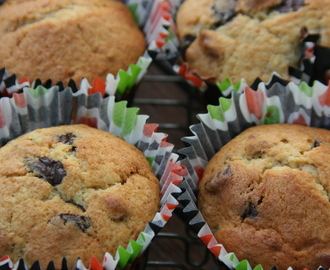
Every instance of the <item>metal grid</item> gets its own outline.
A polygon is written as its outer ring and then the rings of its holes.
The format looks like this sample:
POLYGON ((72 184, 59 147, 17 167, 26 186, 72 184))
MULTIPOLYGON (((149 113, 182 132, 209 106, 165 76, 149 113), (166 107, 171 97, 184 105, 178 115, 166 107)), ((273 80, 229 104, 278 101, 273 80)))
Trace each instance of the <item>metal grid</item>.
POLYGON ((149 122, 159 124, 158 131, 166 133, 169 135, 168 141, 175 145, 175 151, 179 148, 185 147, 181 141, 182 137, 192 135, 189 128, 193 124, 199 123, 196 114, 201 113, 206 113, 206 102, 201 91, 174 72, 170 63, 162 58, 153 62, 148 73, 143 77, 140 83, 133 92, 128 99, 129 106, 135 106, 140 108, 140 113, 150 115, 149 122))
MULTIPOLYGON (((183 147, 180 143, 182 137, 192 135, 188 126, 198 122, 197 114, 206 112, 205 102, 198 89, 173 72, 171 65, 165 60, 158 60, 153 63, 151 67, 151 71, 143 77, 141 84, 135 89, 134 96, 132 96, 129 104, 140 108, 140 113, 144 113, 150 116, 151 123, 159 123, 159 132, 166 132, 169 136, 167 140, 175 145, 174 151, 183 147), (160 109, 163 113, 157 114, 160 109)), ((138 269, 153 270, 179 269, 184 270, 210 270, 221 269, 220 265, 205 245, 190 228, 187 221, 182 218, 180 206, 174 211, 174 215, 155 238, 148 249, 144 257, 144 261, 139 264, 138 269)))
POLYGON ((145 270, 164 270, 169 269, 192 270, 213 270, 220 269, 218 264, 214 256, 210 252, 205 245, 190 229, 188 223, 180 219, 181 214, 175 213, 179 216, 173 222, 172 226, 185 230, 178 233, 172 228, 166 232, 160 232, 148 249, 146 256, 146 261, 142 268, 145 270), (163 253, 168 255, 167 259, 159 260, 158 258, 159 248, 163 249, 163 253))

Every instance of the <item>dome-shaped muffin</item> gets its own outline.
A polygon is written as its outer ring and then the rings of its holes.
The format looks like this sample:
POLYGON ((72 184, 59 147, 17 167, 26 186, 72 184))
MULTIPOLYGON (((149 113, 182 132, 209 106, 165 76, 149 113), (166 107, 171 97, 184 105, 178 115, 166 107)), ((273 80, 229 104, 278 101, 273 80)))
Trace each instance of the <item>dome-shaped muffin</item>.
POLYGON ((196 70, 203 76, 213 76, 220 82, 229 77, 235 84, 242 78, 246 79, 248 84, 252 84, 257 77, 264 81, 269 81, 273 72, 276 72, 286 79, 288 78, 288 68, 292 66, 300 68, 299 62, 303 53, 301 41, 304 37, 306 29, 310 34, 320 34, 320 44, 324 46, 330 46, 330 1, 303 0, 291 1, 267 0, 252 1, 240 0, 186 0, 180 7, 176 16, 179 36, 183 46, 187 48, 184 55, 191 68, 196 70))
POLYGON ((253 268, 260 263, 264 269, 269 269, 276 265, 280 269, 286 269, 290 266, 294 269, 316 269, 321 265, 327 270, 330 266, 330 231, 328 227, 330 220, 330 204, 329 200, 330 186, 330 130, 287 124, 275 124, 258 126, 247 129, 229 142, 211 159, 207 166, 199 185, 198 206, 218 242, 229 252, 234 252, 239 260, 247 259, 253 268))
POLYGON ((0 8, 0 66, 6 68, 10 74, 15 73, 19 79, 27 77, 32 81, 38 78, 44 81, 50 79, 54 82, 62 81, 66 84, 70 78, 78 82, 85 76, 91 83, 95 77, 100 77, 104 82, 108 73, 116 75, 119 69, 127 70, 130 64, 136 64, 139 57, 143 55, 146 49, 146 43, 144 35, 135 22, 132 15, 124 3, 119 1, 101 0, 27 0, 23 1, 7 0, 0 8))
POLYGON ((102 262, 106 251, 115 257, 118 246, 127 247, 129 239, 136 239, 139 234, 153 218, 159 209, 159 183, 144 155, 134 146, 107 132, 83 125, 70 125, 35 130, 10 141, 0 149, 0 185, 1 189, 0 206, 0 255, 9 255, 13 263, 22 257, 29 268, 37 259, 41 264, 41 268, 45 269, 50 261, 54 261, 56 267, 60 269, 62 257, 66 257, 69 269, 73 269, 76 260, 79 256, 87 268, 92 256, 102 262))

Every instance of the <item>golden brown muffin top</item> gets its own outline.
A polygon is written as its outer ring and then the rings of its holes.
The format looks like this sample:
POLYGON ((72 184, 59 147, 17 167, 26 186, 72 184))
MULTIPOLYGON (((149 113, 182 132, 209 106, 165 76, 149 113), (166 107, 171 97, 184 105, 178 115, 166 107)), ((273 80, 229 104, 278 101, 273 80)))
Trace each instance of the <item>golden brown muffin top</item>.
POLYGON ((9 73, 14 73, 20 78, 27 77, 32 81, 37 78, 44 80, 50 79, 55 82, 62 81, 66 83, 71 78, 79 82, 84 76, 91 82, 95 77, 99 77, 105 81, 108 72, 116 75, 119 69, 127 70, 129 64, 135 64, 140 56, 145 52, 146 42, 143 34, 136 24, 128 8, 121 1, 97 0, 31 0, 23 1, 9 0, 0 7, 0 60, 1 66, 7 68, 9 73))
POLYGON ((138 235, 153 218, 159 208, 159 183, 144 155, 135 147, 127 143, 122 139, 104 131, 82 125, 69 125, 35 130, 9 142, 0 149, 0 185, 2 192, 0 199, 0 256, 9 255, 13 263, 22 257, 29 268, 37 259, 45 270, 49 262, 53 260, 57 269, 61 266, 62 257, 66 257, 69 269, 73 269, 76 260, 79 256, 87 269, 91 258, 95 256, 100 263, 107 251, 114 257, 119 246, 126 248, 130 239, 136 239, 138 235))
POLYGON ((276 124, 274 125, 263 125, 247 129, 228 143, 211 159, 199 184, 198 206, 219 243, 223 245, 228 252, 234 252, 240 260, 247 259, 253 268, 260 263, 264 269, 270 269, 275 265, 280 269, 286 269, 290 266, 294 269, 316 269, 320 266, 330 268, 330 232, 327 225, 330 219, 330 164, 329 160, 330 150, 330 130, 320 129, 288 124, 276 124))

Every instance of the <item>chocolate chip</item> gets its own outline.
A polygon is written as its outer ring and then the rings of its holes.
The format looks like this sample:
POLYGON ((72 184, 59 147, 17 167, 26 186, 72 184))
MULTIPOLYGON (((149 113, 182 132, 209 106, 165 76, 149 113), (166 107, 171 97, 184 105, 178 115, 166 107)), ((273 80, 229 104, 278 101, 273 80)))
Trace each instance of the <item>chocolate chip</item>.
POLYGON ((85 212, 86 210, 83 206, 77 203, 73 200, 65 200, 66 203, 70 203, 76 206, 85 212))
POLYGON ((250 201, 247 208, 246 208, 241 216, 242 219, 251 218, 253 218, 257 216, 258 215, 258 211, 255 205, 251 202, 250 201))
POLYGON ((232 173, 230 164, 222 171, 219 171, 216 175, 212 176, 205 184, 204 186, 207 191, 211 192, 215 192, 231 178, 231 173, 232 173))
POLYGON ((58 136, 58 141, 63 143, 66 144, 72 145, 74 140, 76 137, 76 135, 72 133, 66 133, 66 134, 58 136))
POLYGON ((186 50, 196 38, 196 37, 197 36, 193 35, 187 34, 189 35, 185 35, 182 40, 181 45, 181 49, 183 54, 184 54, 186 50))
POLYGON ((231 167, 229 164, 223 172, 223 175, 227 175, 231 174, 231 167))
POLYGON ((304 0, 283 0, 281 4, 272 8, 271 10, 275 10, 280 12, 281 13, 288 13, 290 12, 299 10, 300 8, 304 6, 304 0))
POLYGON ((187 34, 189 35, 185 35, 183 39, 184 43, 192 43, 196 38, 196 36, 195 35, 187 34))
POLYGON ((320 145, 320 142, 316 140, 314 140, 314 145, 312 146, 317 147, 321 146, 320 145))
POLYGON ((55 161, 48 157, 39 157, 41 158, 36 158, 29 160, 25 163, 28 168, 39 177, 42 178, 47 181, 53 186, 55 186, 61 183, 63 179, 66 175, 66 171, 63 166, 63 164, 59 161, 55 161))
POLYGON ((72 222, 76 223, 80 230, 81 230, 84 232, 86 232, 91 225, 91 221, 89 217, 80 215, 70 214, 64 214, 64 213, 59 215, 60 219, 64 221, 64 225, 65 224, 68 222, 72 222))
POLYGON ((217 19, 217 21, 213 26, 214 29, 225 24, 231 20, 236 14, 235 15, 236 1, 234 0, 231 0, 227 1, 221 1, 215 2, 217 3, 212 6, 212 10, 215 15, 217 19))

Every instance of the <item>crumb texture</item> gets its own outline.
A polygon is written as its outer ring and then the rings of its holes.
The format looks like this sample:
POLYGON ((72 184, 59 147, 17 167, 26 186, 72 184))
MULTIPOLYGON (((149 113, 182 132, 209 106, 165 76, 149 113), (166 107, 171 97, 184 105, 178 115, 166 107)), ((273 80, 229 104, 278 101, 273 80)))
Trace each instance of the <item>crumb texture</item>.
POLYGON ((44 270, 52 259, 59 269, 63 257, 67 258, 71 270, 77 258, 81 258, 87 268, 91 257, 96 257, 101 263, 106 252, 114 256, 119 245, 126 249, 129 239, 136 239, 138 235, 153 218, 159 208, 159 183, 142 152, 122 139, 104 131, 82 125, 71 125, 35 130, 9 142, 0 149, 0 186, 2 193, 0 200, 0 256, 9 255, 14 263, 22 257, 30 267, 37 259, 44 270))
POLYGON ((322 129, 286 124, 275 124, 258 126, 247 129, 228 143, 211 159, 199 184, 198 206, 219 243, 223 244, 228 252, 234 252, 240 260, 247 259, 253 267, 260 263, 267 270, 276 265, 280 269, 287 269, 290 265, 294 269, 316 269, 320 266, 330 268, 330 232, 327 228, 330 220, 330 204, 329 200, 330 188, 330 164, 329 160, 330 150, 330 131, 322 129))

